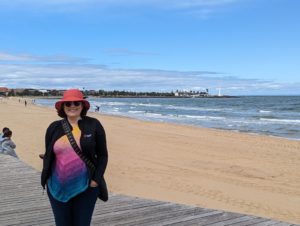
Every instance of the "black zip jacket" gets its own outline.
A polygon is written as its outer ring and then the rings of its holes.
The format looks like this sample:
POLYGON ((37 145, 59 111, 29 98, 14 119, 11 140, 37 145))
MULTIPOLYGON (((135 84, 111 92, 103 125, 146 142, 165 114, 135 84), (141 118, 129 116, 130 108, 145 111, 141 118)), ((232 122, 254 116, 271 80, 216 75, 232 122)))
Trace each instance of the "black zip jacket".
MULTIPOLYGON (((80 143, 81 149, 88 158, 93 162, 96 167, 96 171, 92 174, 88 167, 87 168, 89 172, 89 179, 96 181, 99 185, 106 169, 108 158, 108 154, 106 142, 106 137, 104 129, 101 124, 97 119, 85 116, 80 120, 78 121, 78 125, 81 131, 80 143)), ((52 165, 54 161, 55 157, 53 150, 54 143, 61 137, 65 135, 60 119, 50 124, 46 132, 45 141, 45 145, 46 149, 43 161, 43 167, 41 177, 41 184, 45 190, 47 179, 51 176, 52 165)), ((70 125, 70 126, 72 130, 72 126, 70 125)))

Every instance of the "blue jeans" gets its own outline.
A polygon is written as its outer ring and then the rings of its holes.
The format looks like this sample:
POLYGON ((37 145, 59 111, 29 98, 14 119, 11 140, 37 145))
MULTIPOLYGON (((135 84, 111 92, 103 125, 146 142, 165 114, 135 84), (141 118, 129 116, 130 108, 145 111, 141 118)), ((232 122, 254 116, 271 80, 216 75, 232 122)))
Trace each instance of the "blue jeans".
POLYGON ((56 226, 89 226, 91 222, 93 212, 99 191, 98 187, 93 188, 89 186, 85 191, 79 194, 71 199, 66 203, 58 201, 59 200, 55 200, 47 188, 47 193, 51 204, 52 210, 54 214, 56 226))

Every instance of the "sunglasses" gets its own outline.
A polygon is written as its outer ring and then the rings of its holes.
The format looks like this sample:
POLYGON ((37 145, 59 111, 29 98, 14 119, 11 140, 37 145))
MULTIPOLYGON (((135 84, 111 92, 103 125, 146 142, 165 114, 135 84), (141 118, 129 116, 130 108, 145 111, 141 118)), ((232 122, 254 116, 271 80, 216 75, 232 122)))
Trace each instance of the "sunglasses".
POLYGON ((67 107, 71 107, 73 105, 77 107, 81 105, 83 103, 80 101, 67 101, 69 102, 64 102, 64 105, 67 107))

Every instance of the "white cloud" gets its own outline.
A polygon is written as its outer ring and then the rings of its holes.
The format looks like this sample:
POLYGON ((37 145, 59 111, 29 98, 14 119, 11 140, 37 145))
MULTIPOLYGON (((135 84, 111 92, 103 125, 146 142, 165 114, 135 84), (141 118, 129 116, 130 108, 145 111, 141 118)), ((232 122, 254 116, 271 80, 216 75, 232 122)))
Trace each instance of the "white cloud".
POLYGON ((222 93, 227 94, 255 94, 255 92, 274 92, 282 90, 300 90, 300 84, 280 84, 267 81, 263 81, 256 79, 243 79, 236 77, 232 77, 222 75, 215 72, 209 72, 153 70, 145 70, 115 69, 104 67, 100 65, 82 64, 4 64, 0 65, 0 86, 6 86, 10 88, 58 88, 62 89, 74 87, 84 87, 87 89, 101 89, 110 90, 114 89, 123 90, 150 91, 169 91, 178 89, 185 90, 193 89, 194 90, 203 90, 207 88, 212 92, 218 93, 216 88, 222 88, 222 93))
POLYGON ((2 61, 6 61, 13 62, 11 61, 24 62, 31 62, 29 61, 36 62, 51 62, 70 63, 70 62, 74 63, 78 62, 82 63, 88 61, 88 58, 72 57, 66 55, 62 55, 46 56, 41 56, 26 54, 13 54, 2 52, 0 52, 0 62, 2 61))

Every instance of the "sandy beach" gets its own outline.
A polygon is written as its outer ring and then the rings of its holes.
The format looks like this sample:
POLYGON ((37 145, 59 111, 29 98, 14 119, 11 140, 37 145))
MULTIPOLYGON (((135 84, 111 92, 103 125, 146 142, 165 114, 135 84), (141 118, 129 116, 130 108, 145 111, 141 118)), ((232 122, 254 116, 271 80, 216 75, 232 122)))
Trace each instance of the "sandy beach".
MULTIPOLYGON (((99 119, 106 130, 109 153, 109 162, 106 174, 106 179, 111 192, 116 193, 199 206, 207 208, 219 209, 265 217, 300 224, 300 141, 265 136, 171 124, 167 123, 146 122, 128 118, 89 113, 88 115, 99 119)), ((13 132, 13 139, 17 146, 16 151, 21 160, 41 171, 42 162, 37 155, 44 152, 44 137, 46 129, 52 121, 59 119, 54 108, 50 108, 33 105, 29 103, 26 107, 15 98, 0 101, 0 129, 7 125, 13 132)))

